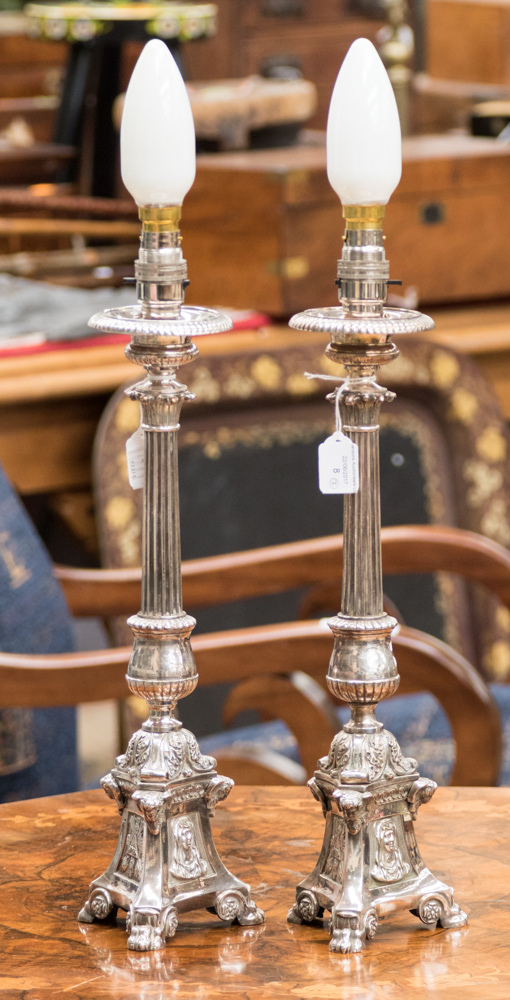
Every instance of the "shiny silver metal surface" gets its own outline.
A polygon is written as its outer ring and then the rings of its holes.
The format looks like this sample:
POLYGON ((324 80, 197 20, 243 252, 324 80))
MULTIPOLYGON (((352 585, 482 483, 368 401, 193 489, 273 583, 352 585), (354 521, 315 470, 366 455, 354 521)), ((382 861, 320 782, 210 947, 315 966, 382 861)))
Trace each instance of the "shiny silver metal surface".
POLYGON ((190 341, 194 338, 214 333, 225 332, 231 329, 233 323, 229 317, 214 310, 202 307, 183 305, 178 316, 173 319, 145 316, 140 304, 136 305, 114 308, 93 315, 88 324, 91 328, 108 333, 120 333, 142 338, 166 338, 169 343, 180 343, 184 341, 190 341))
POLYGON ((310 309, 294 315, 288 325, 295 329, 313 332, 323 332, 331 336, 334 342, 338 336, 351 335, 364 337, 368 343, 368 338, 390 338, 399 334, 412 334, 424 332, 433 328, 434 324, 431 318, 417 311, 385 306, 381 314, 374 316, 370 314, 363 318, 350 315, 342 306, 333 306, 320 309, 310 309))
POLYGON ((178 369, 197 354, 193 336, 231 329, 231 319, 214 311, 184 307, 185 274, 178 233, 144 233, 137 269, 139 295, 144 299, 134 308, 107 311, 93 317, 90 324, 96 329, 131 333, 126 355, 146 369, 147 377, 126 392, 140 405, 145 455, 144 483, 142 593, 140 612, 128 619, 135 638, 126 680, 130 690, 148 703, 150 714, 102 783, 107 794, 117 802, 122 819, 116 854, 105 872, 91 883, 89 896, 78 918, 87 923, 112 917, 119 907, 127 911, 128 948, 137 951, 158 950, 176 931, 180 913, 205 906, 222 920, 247 925, 261 924, 265 914, 250 900, 250 888, 226 870, 215 849, 210 824, 216 804, 228 795, 234 782, 216 774, 216 760, 202 755, 195 737, 174 717, 176 703, 193 691, 199 680, 189 638, 196 621, 183 610, 182 599, 177 443, 181 405, 194 396, 177 379, 178 369))
POLYGON ((297 885, 296 901, 287 918, 292 923, 313 922, 329 910, 330 949, 342 953, 360 952, 377 931, 378 917, 405 906, 428 926, 460 927, 468 920, 453 899, 453 891, 426 868, 418 850, 413 823, 420 805, 429 801, 437 785, 418 774, 416 761, 403 755, 395 738, 375 717, 376 704, 396 692, 400 680, 390 638, 397 621, 384 613, 383 602, 380 530, 379 443, 379 414, 382 403, 391 402, 395 395, 376 383, 378 369, 398 354, 391 337, 397 333, 425 331, 433 326, 432 320, 416 312, 388 309, 385 305, 388 273, 380 231, 348 229, 342 259, 338 267, 340 308, 309 310, 290 319, 291 327, 324 332, 332 338, 326 354, 346 367, 347 377, 333 395, 339 407, 343 432, 359 447, 359 492, 344 495, 344 547, 341 610, 329 623, 335 640, 326 680, 331 693, 350 704, 351 718, 332 742, 329 755, 321 759, 309 787, 322 807, 326 822, 323 847, 313 872, 297 885))

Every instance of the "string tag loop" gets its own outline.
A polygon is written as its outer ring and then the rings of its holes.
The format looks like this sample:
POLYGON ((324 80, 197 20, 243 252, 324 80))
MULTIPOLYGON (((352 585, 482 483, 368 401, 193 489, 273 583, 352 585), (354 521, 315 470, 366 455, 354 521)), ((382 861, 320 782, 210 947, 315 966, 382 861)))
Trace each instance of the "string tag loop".
MULTIPOLYGON (((359 489, 359 452, 358 445, 343 433, 340 406, 341 395, 346 387, 344 379, 328 397, 335 403, 335 432, 319 445, 318 454, 319 488, 323 494, 338 494, 357 493, 359 489)), ((316 377, 333 380, 334 376, 309 376, 307 372, 307 377, 316 377)))

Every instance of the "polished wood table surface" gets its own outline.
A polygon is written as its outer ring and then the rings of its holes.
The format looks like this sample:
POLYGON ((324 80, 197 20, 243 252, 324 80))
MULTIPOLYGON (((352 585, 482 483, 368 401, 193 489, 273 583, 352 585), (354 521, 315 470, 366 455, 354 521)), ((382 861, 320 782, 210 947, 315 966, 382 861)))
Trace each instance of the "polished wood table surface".
POLYGON ((404 910, 384 918, 373 941, 361 956, 342 956, 328 952, 329 936, 319 922, 313 926, 287 925, 286 913, 294 898, 296 882, 313 867, 322 841, 323 825, 321 810, 306 788, 236 788, 218 809, 213 825, 216 844, 224 861, 233 872, 251 884, 254 899, 266 912, 266 924, 255 928, 228 927, 201 910, 184 916, 175 936, 161 952, 128 953, 123 918, 115 925, 79 925, 75 917, 87 893, 87 883, 105 869, 115 847, 119 823, 117 811, 101 790, 0 805, 0 996, 5 1000, 53 1000, 66 996, 91 1000, 216 1000, 238 996, 245 1000, 506 1000, 510 995, 510 788, 440 788, 431 803, 421 809, 416 829, 424 861, 455 890, 457 902, 469 913, 469 926, 460 930, 428 930, 404 910))

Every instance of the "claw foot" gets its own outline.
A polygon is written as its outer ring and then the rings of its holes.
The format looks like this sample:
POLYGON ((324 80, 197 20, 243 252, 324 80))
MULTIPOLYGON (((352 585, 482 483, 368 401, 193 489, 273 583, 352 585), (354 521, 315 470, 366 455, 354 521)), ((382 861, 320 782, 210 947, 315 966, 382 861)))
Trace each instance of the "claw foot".
POLYGON ((126 920, 126 929, 128 933, 128 949, 135 951, 152 951, 162 949, 166 941, 175 934, 178 924, 178 915, 175 907, 169 906, 158 914, 135 911, 131 905, 126 920))
POLYGON ((329 947, 331 951, 344 954, 354 954, 364 950, 366 941, 371 939, 375 936, 378 925, 378 918, 375 908, 358 915, 343 915, 333 911, 330 926, 332 936, 329 947))
POLYGON ((128 949, 141 952, 158 950, 164 948, 164 943, 160 929, 155 926, 147 924, 137 924, 132 929, 127 942, 128 949))
POLYGON ((345 928, 334 930, 329 945, 329 950, 336 953, 347 954, 355 954, 365 949, 365 942, 361 933, 350 928, 345 928))

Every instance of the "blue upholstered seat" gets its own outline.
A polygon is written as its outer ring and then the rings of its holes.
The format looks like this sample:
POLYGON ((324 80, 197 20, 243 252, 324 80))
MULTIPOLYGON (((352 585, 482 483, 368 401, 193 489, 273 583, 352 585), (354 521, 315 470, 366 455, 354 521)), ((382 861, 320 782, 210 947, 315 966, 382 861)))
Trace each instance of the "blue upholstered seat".
MULTIPOLYGON (((23 505, 0 467, 0 649, 5 652, 42 654, 71 651, 75 648, 72 621, 59 585, 53 576, 51 560, 23 505)), ((42 796, 77 790, 78 784, 75 708, 52 708, 32 711, 11 709, 0 711, 0 801, 42 796)))
MULTIPOLYGON (((414 757, 418 761, 419 774, 431 778, 441 785, 448 784, 454 761, 455 749, 447 716, 434 697, 428 694, 396 696, 378 707, 377 716, 384 726, 396 736, 406 756, 414 757)), ((299 764, 300 760, 296 741, 288 727, 280 720, 241 727, 202 738, 200 744, 202 752, 213 755, 229 747, 242 751, 247 749, 255 743, 262 744, 265 748, 283 754, 299 764)), ((501 714, 504 745, 503 761, 499 781, 499 785, 510 785, 510 685, 494 684, 491 688, 501 714)), ((339 725, 348 720, 349 710, 341 707, 338 711, 339 725)), ((324 751, 325 755, 329 748, 325 746, 324 751)))

